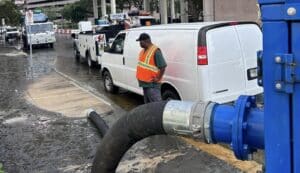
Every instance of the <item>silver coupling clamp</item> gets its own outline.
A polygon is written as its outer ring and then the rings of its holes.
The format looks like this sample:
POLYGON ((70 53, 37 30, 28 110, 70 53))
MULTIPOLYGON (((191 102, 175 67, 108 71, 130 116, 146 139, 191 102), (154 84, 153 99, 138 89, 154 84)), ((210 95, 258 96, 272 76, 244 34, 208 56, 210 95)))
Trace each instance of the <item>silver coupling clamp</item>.
POLYGON ((163 114, 163 127, 166 133, 173 135, 178 135, 190 137, 201 140, 203 140, 208 143, 212 142, 211 141, 211 134, 210 125, 211 115, 212 109, 215 103, 203 102, 198 102, 180 101, 170 100, 166 105, 163 114))

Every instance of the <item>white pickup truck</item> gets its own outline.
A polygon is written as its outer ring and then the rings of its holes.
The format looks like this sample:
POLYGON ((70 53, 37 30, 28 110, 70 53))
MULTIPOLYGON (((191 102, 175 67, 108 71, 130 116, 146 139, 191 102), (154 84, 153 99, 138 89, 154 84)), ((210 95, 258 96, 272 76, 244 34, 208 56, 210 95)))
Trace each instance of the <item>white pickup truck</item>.
POLYGON ((106 44, 105 34, 97 34, 93 32, 92 24, 88 21, 83 21, 85 22, 79 22, 79 25, 78 23, 80 33, 78 35, 74 34, 72 34, 72 36, 74 40, 74 53, 76 60, 80 60, 82 58, 86 60, 88 64, 89 67, 93 67, 99 65, 101 65, 101 52, 103 52, 105 44, 106 44))
POLYGON ((29 25, 25 25, 24 31, 22 35, 23 43, 23 45, 25 49, 29 49, 30 43, 34 46, 37 45, 49 45, 52 49, 56 41, 55 34, 53 27, 53 23, 51 22, 41 22, 39 23, 34 23, 29 25), (30 29, 30 34, 29 32, 30 29))

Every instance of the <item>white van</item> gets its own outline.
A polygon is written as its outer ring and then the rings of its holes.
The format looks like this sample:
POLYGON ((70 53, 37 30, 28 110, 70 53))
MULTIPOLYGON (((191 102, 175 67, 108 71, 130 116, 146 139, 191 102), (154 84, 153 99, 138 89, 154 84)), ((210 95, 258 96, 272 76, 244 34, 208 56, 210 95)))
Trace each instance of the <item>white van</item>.
POLYGON ((105 89, 110 92, 115 92, 120 87, 139 94, 143 94, 142 90, 138 85, 136 77, 136 68, 138 60, 138 56, 141 49, 139 44, 136 40, 142 32, 148 33, 151 37, 152 42, 160 48, 167 63, 167 67, 162 81, 161 92, 163 99, 177 99, 194 101, 198 100, 205 101, 214 101, 220 103, 234 101, 240 94, 255 95, 262 93, 262 88, 257 85, 257 64, 256 55, 257 51, 262 49, 262 34, 260 29, 257 24, 249 22, 209 22, 207 23, 199 23, 177 24, 160 25, 145 27, 135 28, 119 33, 116 37, 110 49, 102 55, 102 71, 105 89))

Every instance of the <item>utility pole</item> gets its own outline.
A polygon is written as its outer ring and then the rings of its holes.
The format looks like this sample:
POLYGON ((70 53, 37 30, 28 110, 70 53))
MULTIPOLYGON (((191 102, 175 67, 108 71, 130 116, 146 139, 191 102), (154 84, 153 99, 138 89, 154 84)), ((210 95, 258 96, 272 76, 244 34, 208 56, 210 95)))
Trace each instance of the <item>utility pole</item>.
POLYGON ((146 11, 150 11, 150 4, 149 0, 143 0, 143 4, 145 12, 146 11))
POLYGON ((107 15, 106 6, 106 0, 101 0, 101 8, 102 18, 106 16, 107 15))
POLYGON ((181 23, 187 23, 188 21, 188 4, 187 0, 180 0, 180 7, 181 19, 181 23))
POLYGON ((110 1, 111 5, 111 14, 116 14, 116 1, 114 0, 112 0, 110 1))
POLYGON ((175 0, 170 0, 170 4, 171 14, 171 24, 173 21, 174 18, 175 20, 175 0))
POLYGON ((215 19, 214 8, 215 4, 215 0, 203 0, 203 13, 204 21, 214 21, 215 19))
POLYGON ((97 0, 93 0, 93 7, 94 19, 98 19, 99 18, 98 11, 98 5, 97 0))
POLYGON ((167 1, 165 0, 160 0, 160 14, 161 24, 166 24, 168 23, 167 12, 167 1))

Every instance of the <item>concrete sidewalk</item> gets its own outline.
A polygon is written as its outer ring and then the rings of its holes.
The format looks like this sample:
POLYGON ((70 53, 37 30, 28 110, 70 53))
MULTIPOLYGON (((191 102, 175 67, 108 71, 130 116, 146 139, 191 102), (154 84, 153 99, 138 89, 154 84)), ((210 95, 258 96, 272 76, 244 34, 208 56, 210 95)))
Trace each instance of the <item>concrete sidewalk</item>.
POLYGON ((54 112, 60 113, 65 116, 70 117, 82 117, 86 116, 84 112, 87 109, 91 108, 96 110, 100 114, 109 112, 113 112, 110 103, 107 102, 88 91, 78 85, 55 72, 41 78, 29 86, 26 93, 26 98, 29 102, 42 109, 54 112))

